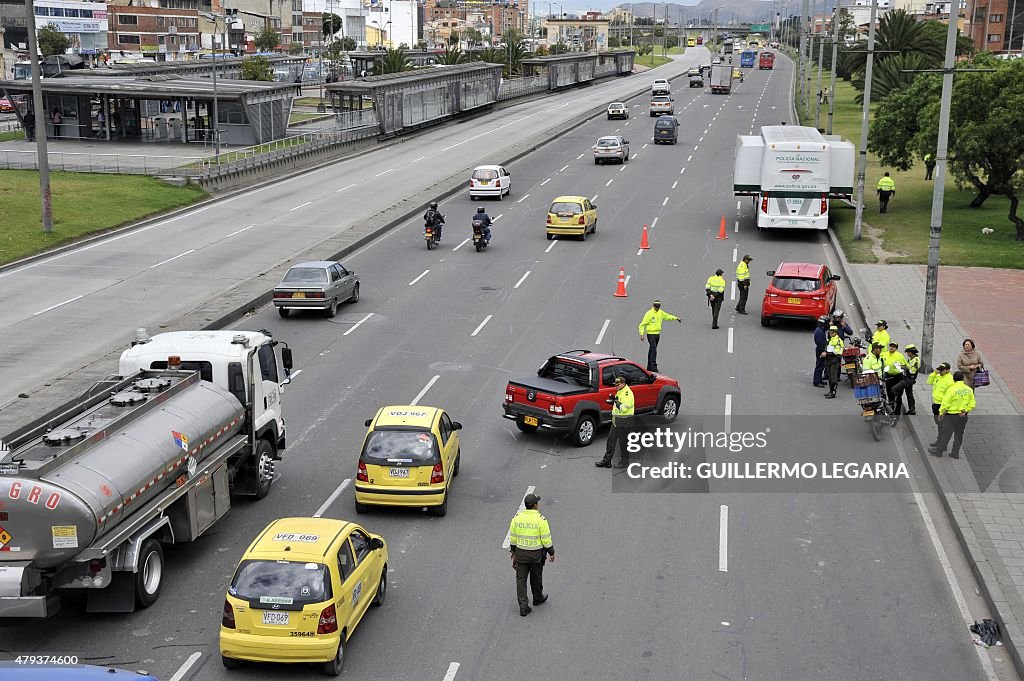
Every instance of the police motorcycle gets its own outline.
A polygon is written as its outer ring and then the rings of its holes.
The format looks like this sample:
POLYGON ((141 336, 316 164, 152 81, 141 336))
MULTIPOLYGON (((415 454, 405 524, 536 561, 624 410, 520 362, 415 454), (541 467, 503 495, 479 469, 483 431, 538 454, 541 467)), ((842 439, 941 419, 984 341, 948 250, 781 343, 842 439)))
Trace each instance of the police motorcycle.
POLYGON ((480 217, 483 213, 482 206, 473 217, 472 222, 473 244, 477 252, 480 252, 486 248, 489 242, 485 230, 486 226, 484 220, 480 217))
MULTIPOLYGON (((882 432, 884 427, 893 427, 898 423, 899 415, 895 411, 894 404, 887 398, 882 377, 872 370, 862 371, 852 377, 854 396, 862 410, 862 415, 868 427, 872 439, 877 442, 882 440, 882 432)), ((862 343, 859 338, 854 340, 857 347, 862 347, 862 343)), ((862 333, 867 334, 866 328, 862 333)))
POLYGON ((842 359, 842 369, 851 385, 853 385, 854 377, 861 373, 863 359, 866 355, 866 344, 858 337, 855 336, 850 339, 851 346, 844 348, 842 359))
MULTIPOLYGON (((441 227, 444 223, 443 219, 439 215, 434 219, 434 224, 429 224, 426 220, 424 227, 424 237, 428 250, 431 250, 439 244, 441 236, 441 227)), ((437 203, 431 203, 430 207, 433 211, 437 212, 437 203)))

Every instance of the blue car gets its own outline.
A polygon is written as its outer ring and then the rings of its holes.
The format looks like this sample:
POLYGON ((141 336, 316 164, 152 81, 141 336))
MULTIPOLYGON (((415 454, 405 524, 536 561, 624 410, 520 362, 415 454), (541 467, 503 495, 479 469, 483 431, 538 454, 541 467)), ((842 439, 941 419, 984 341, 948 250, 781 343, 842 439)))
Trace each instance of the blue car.
POLYGON ((100 666, 73 664, 60 665, 56 664, 41 664, 21 663, 14 661, 0 662, 0 681, 112 681, 132 679, 136 681, 160 681, 157 677, 141 671, 130 671, 100 666))

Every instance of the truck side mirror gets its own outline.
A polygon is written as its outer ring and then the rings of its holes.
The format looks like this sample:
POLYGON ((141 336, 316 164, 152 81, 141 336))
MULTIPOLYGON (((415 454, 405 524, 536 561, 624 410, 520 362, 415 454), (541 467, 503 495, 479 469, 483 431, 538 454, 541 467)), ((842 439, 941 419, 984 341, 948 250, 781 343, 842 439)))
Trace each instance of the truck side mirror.
POLYGON ((293 368, 293 358, 291 349, 288 347, 283 347, 281 353, 282 363, 286 371, 290 372, 293 368))

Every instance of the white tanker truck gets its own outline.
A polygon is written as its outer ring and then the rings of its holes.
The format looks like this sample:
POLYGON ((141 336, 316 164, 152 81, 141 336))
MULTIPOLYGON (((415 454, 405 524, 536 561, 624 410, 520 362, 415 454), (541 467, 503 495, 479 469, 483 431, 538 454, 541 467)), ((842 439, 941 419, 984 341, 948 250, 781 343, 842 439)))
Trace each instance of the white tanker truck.
POLYGON ((163 544, 192 542, 229 510, 231 493, 265 498, 274 479, 274 465, 285 446, 285 425, 281 409, 282 386, 288 383, 292 362, 290 349, 272 339, 269 332, 206 331, 165 333, 150 337, 140 328, 131 346, 121 354, 119 373, 95 384, 90 390, 4 438, 0 451, 0 618, 42 618, 58 612, 60 590, 86 589, 89 612, 128 612, 152 604, 159 597, 164 569, 163 544))

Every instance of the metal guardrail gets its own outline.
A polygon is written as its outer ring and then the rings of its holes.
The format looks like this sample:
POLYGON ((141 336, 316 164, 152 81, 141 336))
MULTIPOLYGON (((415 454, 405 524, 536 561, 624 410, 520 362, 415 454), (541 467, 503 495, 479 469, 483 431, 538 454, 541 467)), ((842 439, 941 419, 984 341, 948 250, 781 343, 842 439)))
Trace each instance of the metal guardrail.
MULTIPOLYGON (((71 152, 48 152, 49 168, 53 170, 80 172, 123 174, 161 174, 171 171, 179 175, 197 176, 201 174, 201 163, 206 159, 201 156, 169 156, 89 153, 71 152)), ((36 150, 32 150, 0 150, 0 169, 38 169, 36 150)))
POLYGON ((379 136, 379 129, 374 118, 374 126, 353 127, 337 130, 327 130, 311 131, 281 139, 271 143, 224 153, 219 157, 208 157, 201 159, 199 176, 214 176, 232 173, 240 170, 257 167, 277 160, 379 136))
POLYGON ((4 121, 0 121, 0 133, 5 132, 17 131, 23 129, 20 123, 15 117, 15 119, 4 121))
POLYGON ((525 78, 506 79, 502 81, 499 89, 497 99, 501 101, 539 92, 547 91, 548 87, 548 78, 547 74, 542 74, 525 78))

